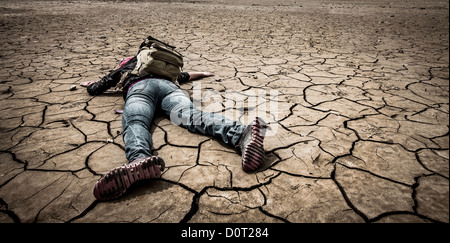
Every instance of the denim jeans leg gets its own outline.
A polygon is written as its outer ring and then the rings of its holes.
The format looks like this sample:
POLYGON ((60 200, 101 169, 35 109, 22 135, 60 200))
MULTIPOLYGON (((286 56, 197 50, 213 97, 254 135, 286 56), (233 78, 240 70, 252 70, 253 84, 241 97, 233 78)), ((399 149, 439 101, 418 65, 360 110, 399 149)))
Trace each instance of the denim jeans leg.
POLYGON ((151 82, 142 81, 132 87, 128 93, 122 118, 123 138, 125 145, 125 153, 129 162, 139 158, 151 156, 152 140, 150 129, 156 107, 156 100, 148 90, 151 90, 151 82))
POLYGON ((190 132, 199 133, 212 136, 224 143, 233 147, 235 147, 239 141, 240 137, 246 126, 241 124, 237 121, 232 121, 219 114, 214 113, 204 112, 196 108, 188 97, 178 89, 163 98, 161 103, 161 107, 167 117, 175 124, 188 129, 190 132))

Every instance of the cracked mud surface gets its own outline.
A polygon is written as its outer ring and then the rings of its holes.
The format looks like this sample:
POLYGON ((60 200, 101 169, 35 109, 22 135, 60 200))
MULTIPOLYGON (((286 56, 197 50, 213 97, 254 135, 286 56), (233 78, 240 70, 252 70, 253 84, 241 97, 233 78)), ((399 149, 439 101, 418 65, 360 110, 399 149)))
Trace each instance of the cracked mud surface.
MULTIPOLYGON (((24 1, 0 1, 0 105, 0 222, 449 222, 449 1, 331 1, 233 1, 159 1, 115 2, 95 1, 24 1), (99 79, 115 67, 121 58, 135 54, 137 45, 150 33, 177 46, 185 57, 185 71, 213 71, 217 76, 201 80, 203 91, 216 90, 222 95, 227 91, 278 90, 278 114, 267 121, 278 132, 265 139, 266 156, 265 170, 250 175, 242 171, 238 154, 207 136, 192 134, 161 117, 155 119, 153 128, 154 152, 165 158, 167 169, 161 178, 136 184, 123 198, 108 202, 96 202, 92 192, 93 186, 103 173, 126 162, 121 134, 121 117, 113 109, 122 109, 124 102, 120 94, 112 92, 96 97, 89 96, 79 83, 99 79), (70 90, 75 83, 77 90, 70 90)), ((186 83, 181 88, 192 91, 194 83, 186 83)), ((248 110, 240 111, 243 118, 248 110)))

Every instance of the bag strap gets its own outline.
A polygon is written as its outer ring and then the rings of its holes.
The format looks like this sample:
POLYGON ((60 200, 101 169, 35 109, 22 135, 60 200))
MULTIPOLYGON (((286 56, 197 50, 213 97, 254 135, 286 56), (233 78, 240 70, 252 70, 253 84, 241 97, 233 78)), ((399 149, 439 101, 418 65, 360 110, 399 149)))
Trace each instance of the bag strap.
POLYGON ((153 48, 161 50, 168 52, 170 52, 174 55, 178 56, 180 58, 184 57, 182 55, 182 54, 177 51, 173 49, 170 49, 164 46, 160 45, 157 43, 153 43, 150 47, 149 49, 153 48))
POLYGON ((151 36, 148 36, 140 46, 139 49, 140 49, 146 46, 150 47, 152 43, 156 43, 161 45, 166 46, 172 49, 174 49, 177 47, 168 44, 155 38, 151 36))

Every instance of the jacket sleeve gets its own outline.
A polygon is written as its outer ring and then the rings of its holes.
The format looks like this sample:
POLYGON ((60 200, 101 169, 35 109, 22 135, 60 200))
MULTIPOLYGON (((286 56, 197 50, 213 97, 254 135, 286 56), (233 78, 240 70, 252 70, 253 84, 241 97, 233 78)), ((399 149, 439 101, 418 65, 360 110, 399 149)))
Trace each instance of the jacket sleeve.
POLYGON ((112 71, 107 75, 105 76, 99 81, 92 84, 87 87, 87 90, 90 95, 98 95, 103 93, 109 89, 116 86, 117 84, 120 80, 122 76, 122 74, 130 70, 134 69, 135 66, 138 58, 134 57, 133 58, 121 67, 112 71))
POLYGON ((177 79, 178 83, 180 83, 181 84, 190 80, 190 76, 189 73, 185 72, 181 72, 177 79))

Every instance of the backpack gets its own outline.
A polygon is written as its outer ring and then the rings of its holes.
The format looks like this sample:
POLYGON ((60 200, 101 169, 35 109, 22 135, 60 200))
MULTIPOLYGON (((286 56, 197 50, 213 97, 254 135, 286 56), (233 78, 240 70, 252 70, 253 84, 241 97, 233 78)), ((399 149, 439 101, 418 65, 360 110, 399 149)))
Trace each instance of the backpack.
POLYGON ((183 67, 183 58, 181 54, 174 49, 177 48, 156 39, 149 35, 140 46, 137 56, 137 63, 134 69, 123 74, 119 83, 117 84, 116 89, 121 89, 125 80, 131 76, 140 77, 150 74, 166 78, 177 84, 177 79, 181 72, 183 67))

